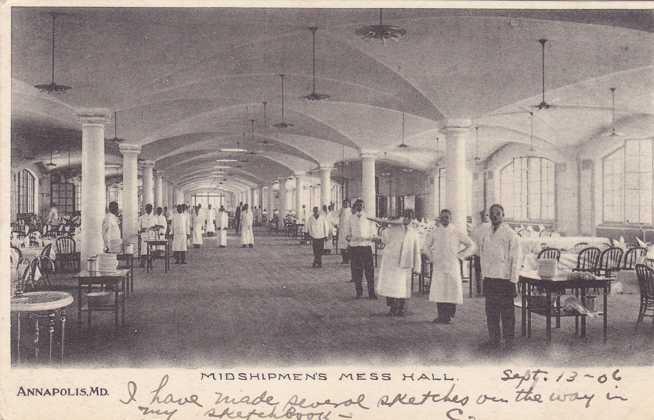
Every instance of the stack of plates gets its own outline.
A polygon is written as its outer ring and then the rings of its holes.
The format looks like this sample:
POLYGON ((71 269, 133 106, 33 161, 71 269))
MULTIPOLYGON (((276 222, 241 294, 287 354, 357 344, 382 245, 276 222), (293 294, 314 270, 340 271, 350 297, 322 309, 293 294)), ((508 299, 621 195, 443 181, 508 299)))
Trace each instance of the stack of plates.
POLYGON ((97 254, 97 270, 103 272, 111 272, 115 271, 118 265, 117 255, 109 253, 107 254, 97 254))

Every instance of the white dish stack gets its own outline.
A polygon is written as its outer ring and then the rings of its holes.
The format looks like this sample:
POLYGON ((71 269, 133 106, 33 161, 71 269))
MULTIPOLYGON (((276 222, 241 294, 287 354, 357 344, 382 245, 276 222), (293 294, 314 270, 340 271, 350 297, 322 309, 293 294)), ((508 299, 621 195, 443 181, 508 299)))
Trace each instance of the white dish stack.
POLYGON ((114 272, 118 265, 117 255, 110 253, 106 253, 102 254, 97 254, 97 261, 96 266, 98 271, 105 272, 114 272))

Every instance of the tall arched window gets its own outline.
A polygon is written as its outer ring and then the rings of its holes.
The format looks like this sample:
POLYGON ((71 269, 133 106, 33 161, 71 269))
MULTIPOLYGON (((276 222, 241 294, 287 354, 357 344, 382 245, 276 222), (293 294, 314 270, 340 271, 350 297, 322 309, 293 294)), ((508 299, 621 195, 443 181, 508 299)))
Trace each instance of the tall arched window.
POLYGON ((515 220, 553 220, 555 216, 555 164, 550 159, 539 157, 521 157, 514 159, 500 170, 500 199, 505 211, 505 218, 515 220))
POLYGON ((627 140, 623 146, 606 156, 603 160, 603 221, 611 223, 639 223, 653 224, 654 196, 653 178, 654 166, 654 139, 646 140, 627 140))
POLYGON ((17 198, 17 214, 31 213, 35 213, 35 177, 31 172, 26 169, 24 169, 19 172, 18 171, 16 188, 17 198))

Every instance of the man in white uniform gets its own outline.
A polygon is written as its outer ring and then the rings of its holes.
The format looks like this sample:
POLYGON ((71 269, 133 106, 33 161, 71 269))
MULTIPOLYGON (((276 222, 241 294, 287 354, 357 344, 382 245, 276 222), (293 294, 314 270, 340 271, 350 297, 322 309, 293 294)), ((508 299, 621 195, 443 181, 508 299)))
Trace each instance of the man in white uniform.
POLYGON ((465 258, 474 252, 475 246, 471 239, 454 225, 450 224, 451 214, 450 210, 444 208, 440 214, 440 225, 428 234, 424 246, 424 251, 429 257, 433 265, 433 269, 429 300, 437 303, 438 316, 433 322, 443 324, 449 324, 456 311, 456 304, 463 304, 462 282, 460 270, 460 260, 465 258))
POLYGON ((186 264, 185 258, 187 249, 187 239, 189 235, 188 224, 187 217, 184 212, 184 205, 177 205, 177 212, 173 215, 171 233, 173 236, 172 249, 175 260, 175 264, 186 264))
POLYGON ((385 245, 376 286, 377 294, 387 298, 387 304, 390 308, 389 316, 403 316, 405 312, 405 303, 411 296, 411 281, 413 272, 420 272, 421 266, 420 245, 416 229, 411 224, 411 212, 407 211, 404 218, 389 222, 388 226, 382 233, 382 241, 385 245))
POLYGON ((331 225, 327 220, 324 214, 320 212, 317 206, 313 208, 313 215, 307 219, 307 231, 312 240, 313 258, 314 256, 312 267, 315 268, 322 268, 322 260, 323 248, 325 240, 328 236, 331 229, 331 225))
POLYGON ((219 245, 221 248, 225 248, 227 243, 228 215, 223 206, 221 205, 218 212, 217 221, 216 219, 219 237, 219 245))
POLYGON ((201 209, 201 205, 197 205, 196 207, 191 210, 192 236, 192 244, 194 248, 199 248, 203 244, 203 240, 204 214, 201 209))
POLYGON ((246 247, 253 248, 254 241, 253 228, 253 217, 252 212, 249 208, 247 203, 243 205, 241 212, 241 219, 240 223, 241 235, 241 243, 242 247, 246 247))
POLYGON ((206 230, 207 236, 214 236, 215 234, 215 224, 216 214, 215 209, 213 209, 211 204, 208 204, 208 207, 206 217, 206 230))
POLYGON ((368 295, 369 299, 377 299, 374 284, 374 270, 373 255, 372 251, 373 241, 377 240, 376 226, 372 221, 368 219, 366 214, 363 210, 364 206, 363 200, 357 199, 353 206, 353 214, 345 228, 344 233, 350 247, 351 255, 351 268, 352 280, 355 284, 356 299, 361 298, 363 292, 362 285, 362 281, 364 273, 366 278, 368 290, 368 295))
POLYGON ((119 212, 118 202, 113 201, 109 203, 108 210, 102 224, 102 234, 105 250, 105 252, 112 253, 122 253, 122 237, 120 229, 120 224, 118 216, 119 212))
POLYGON ((153 207, 151 204, 146 204, 145 209, 145 213, 139 217, 139 231, 141 239, 140 244, 140 263, 141 267, 145 267, 145 257, 147 254, 147 240, 154 240, 156 235, 154 229, 153 229, 156 223, 156 216, 152 213, 153 207))
POLYGON ((488 220, 488 215, 486 209, 480 211, 480 223, 471 231, 471 238, 474 242, 477 248, 471 262, 473 265, 473 270, 476 282, 477 292, 478 296, 482 292, 481 287, 482 282, 481 271, 481 267, 479 253, 483 236, 489 232, 490 227, 490 223, 488 220))

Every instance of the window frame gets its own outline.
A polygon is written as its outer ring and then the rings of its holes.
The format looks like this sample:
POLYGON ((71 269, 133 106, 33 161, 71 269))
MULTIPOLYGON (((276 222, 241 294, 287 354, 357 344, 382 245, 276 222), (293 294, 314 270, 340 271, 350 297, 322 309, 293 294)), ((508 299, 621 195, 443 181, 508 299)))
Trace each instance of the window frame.
MULTIPOLYGON (((556 162, 545 156, 524 156, 513 158, 499 168, 498 173, 499 198, 505 209, 511 207, 513 214, 515 214, 515 208, 520 208, 520 213, 525 215, 525 217, 506 217, 506 221, 514 223, 535 223, 548 224, 555 223, 557 219, 557 177, 556 162), (513 173, 509 176, 512 181, 511 188, 515 189, 516 169, 516 160, 525 161, 521 165, 519 169, 525 171, 524 182, 522 182, 522 174, 518 174, 521 180, 520 187, 519 196, 524 196, 524 202, 517 205, 513 202, 509 204, 505 203, 503 199, 503 181, 504 171, 510 169, 513 173), (539 160, 538 171, 539 207, 538 209, 539 217, 530 217, 530 160, 539 160), (544 198, 544 191, 548 180, 543 178, 544 169, 543 162, 545 161, 551 164, 552 176, 551 204, 552 208, 552 218, 546 218, 542 217, 548 202, 544 198)), ((511 196, 515 196, 515 192, 511 196)))

